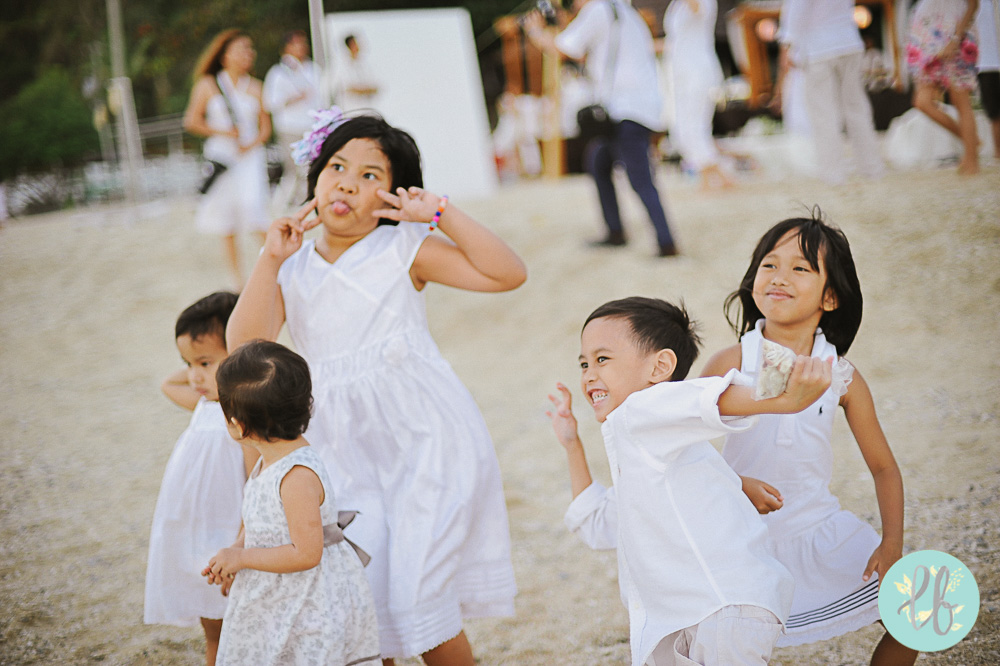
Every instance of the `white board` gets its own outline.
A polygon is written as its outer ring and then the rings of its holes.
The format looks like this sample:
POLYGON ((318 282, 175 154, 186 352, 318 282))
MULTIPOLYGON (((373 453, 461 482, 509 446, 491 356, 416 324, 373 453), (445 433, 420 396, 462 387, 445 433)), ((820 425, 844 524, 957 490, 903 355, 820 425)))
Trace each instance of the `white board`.
POLYGON ((488 196, 495 191, 498 181, 477 55, 468 11, 460 8, 439 9, 332 13, 326 15, 326 32, 328 71, 337 76, 338 68, 349 56, 344 40, 347 35, 356 35, 369 69, 380 85, 374 104, 376 109, 390 124, 410 132, 421 150, 425 187, 437 194, 469 198, 488 196))

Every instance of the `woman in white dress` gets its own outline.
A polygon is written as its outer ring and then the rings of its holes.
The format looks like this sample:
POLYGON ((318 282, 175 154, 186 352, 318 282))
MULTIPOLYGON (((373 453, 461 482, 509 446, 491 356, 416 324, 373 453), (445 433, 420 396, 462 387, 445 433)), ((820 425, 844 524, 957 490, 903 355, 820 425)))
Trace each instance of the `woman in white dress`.
POLYGON ((674 111, 671 138, 684 160, 701 175, 703 187, 732 185, 720 166, 720 155, 712 136, 712 122, 718 96, 723 83, 723 73, 715 51, 715 27, 718 10, 716 0, 676 0, 670 4, 664 16, 665 48, 664 53, 665 65, 671 73, 674 111))
POLYGON ((270 222, 267 208, 269 191, 267 179, 265 145, 271 134, 271 121, 262 104, 262 83, 250 75, 256 55, 251 39, 239 29, 228 29, 217 35, 201 55, 194 73, 195 83, 184 117, 184 127, 188 132, 206 138, 203 153, 208 163, 221 164, 226 168, 213 182, 200 201, 196 216, 196 226, 200 232, 222 235, 224 253, 234 278, 237 292, 243 286, 243 276, 237 246, 237 233, 241 231, 255 232, 261 245, 270 222))

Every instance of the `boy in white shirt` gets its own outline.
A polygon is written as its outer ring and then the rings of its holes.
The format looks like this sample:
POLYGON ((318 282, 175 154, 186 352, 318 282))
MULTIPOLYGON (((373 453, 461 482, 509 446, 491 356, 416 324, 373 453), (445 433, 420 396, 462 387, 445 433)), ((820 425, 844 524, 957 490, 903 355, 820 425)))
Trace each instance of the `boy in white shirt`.
POLYGON ((790 610, 793 582, 790 573, 772 556, 765 525, 741 489, 741 481, 707 439, 754 426, 756 413, 797 413, 820 397, 831 382, 831 362, 798 356, 785 392, 776 398, 755 401, 752 387, 737 385, 745 377, 734 371, 722 376, 683 381, 697 355, 699 340, 685 310, 658 299, 634 297, 606 303, 590 314, 581 332, 581 388, 601 425, 614 486, 608 489, 592 481, 571 408, 571 393, 558 383, 559 396, 549 396, 554 406, 549 413, 557 437, 567 452, 574 499, 566 515, 566 525, 593 548, 617 548, 620 592, 629 613, 632 666, 675 664, 766 664, 790 610))

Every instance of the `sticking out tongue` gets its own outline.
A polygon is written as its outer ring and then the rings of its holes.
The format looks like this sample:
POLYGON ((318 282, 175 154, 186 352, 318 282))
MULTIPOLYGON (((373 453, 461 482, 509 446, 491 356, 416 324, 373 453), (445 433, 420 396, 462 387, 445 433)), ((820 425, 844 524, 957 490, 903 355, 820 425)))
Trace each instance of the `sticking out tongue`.
POLYGON ((346 203, 341 201, 338 201, 333 204, 332 211, 337 215, 345 215, 350 211, 350 207, 346 203))

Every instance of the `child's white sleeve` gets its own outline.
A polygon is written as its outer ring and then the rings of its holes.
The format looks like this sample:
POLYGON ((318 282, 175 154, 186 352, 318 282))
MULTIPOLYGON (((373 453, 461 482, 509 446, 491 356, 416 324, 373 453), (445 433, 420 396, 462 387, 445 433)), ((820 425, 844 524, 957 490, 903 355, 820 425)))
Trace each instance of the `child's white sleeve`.
POLYGON ((564 517, 564 521, 569 530, 574 533, 591 548, 597 550, 617 548, 618 516, 618 506, 615 488, 606 488, 598 482, 593 483, 582 491, 571 503, 564 517))
POLYGON ((663 382, 632 394, 608 418, 622 433, 621 441, 629 441, 659 461, 671 457, 685 447, 733 432, 741 432, 756 424, 757 417, 722 417, 718 408, 719 397, 731 385, 745 384, 746 377, 734 369, 722 377, 707 377, 675 382, 663 382))

